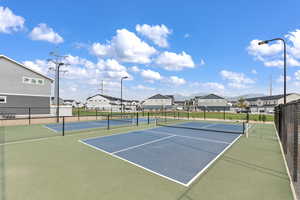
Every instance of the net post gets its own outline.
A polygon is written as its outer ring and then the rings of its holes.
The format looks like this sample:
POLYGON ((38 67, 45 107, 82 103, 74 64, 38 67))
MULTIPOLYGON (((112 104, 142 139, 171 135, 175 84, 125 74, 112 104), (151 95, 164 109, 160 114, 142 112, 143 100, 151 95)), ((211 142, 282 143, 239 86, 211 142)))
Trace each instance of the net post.
POLYGON ((63 120, 62 125, 62 136, 65 136, 65 116, 63 116, 63 118, 62 122, 63 120))
POLYGON ((136 125, 139 126, 139 113, 137 111, 136 116, 136 125))
POLYGON ((28 122, 30 126, 31 123, 31 107, 29 107, 28 110, 28 122))
POLYGON ((148 124, 150 124, 150 113, 148 111, 147 115, 149 116, 147 116, 148 124))
POLYGON ((107 130, 111 129, 110 128, 110 115, 108 113, 107 118, 107 130))

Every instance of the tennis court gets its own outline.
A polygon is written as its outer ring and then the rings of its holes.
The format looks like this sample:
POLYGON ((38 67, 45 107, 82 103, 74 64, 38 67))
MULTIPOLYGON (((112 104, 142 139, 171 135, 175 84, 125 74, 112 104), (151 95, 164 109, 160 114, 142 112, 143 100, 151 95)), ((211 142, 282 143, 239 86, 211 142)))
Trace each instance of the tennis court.
POLYGON ((188 186, 198 177, 219 157, 232 145, 237 141, 244 131, 243 124, 230 124, 195 122, 182 123, 162 126, 155 128, 144 130, 128 132, 129 133, 79 140, 84 144, 103 152, 151 172, 167 179, 185 186, 188 186))

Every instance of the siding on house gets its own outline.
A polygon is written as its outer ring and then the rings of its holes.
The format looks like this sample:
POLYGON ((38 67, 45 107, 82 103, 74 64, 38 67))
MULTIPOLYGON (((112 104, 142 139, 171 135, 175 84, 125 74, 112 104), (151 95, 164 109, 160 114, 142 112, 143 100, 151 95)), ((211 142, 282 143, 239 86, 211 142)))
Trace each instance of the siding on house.
POLYGON ((23 65, 3 55, 0 55, 0 112, 4 112, 18 114, 24 114, 24 107, 35 107, 35 108, 39 107, 40 108, 39 112, 36 108, 36 113, 32 108, 32 114, 45 114, 49 114, 51 87, 53 80, 48 77, 41 74, 40 73, 30 69, 23 65), (46 109, 41 109, 42 106, 46 109), (16 109, 17 106, 20 109, 16 109))

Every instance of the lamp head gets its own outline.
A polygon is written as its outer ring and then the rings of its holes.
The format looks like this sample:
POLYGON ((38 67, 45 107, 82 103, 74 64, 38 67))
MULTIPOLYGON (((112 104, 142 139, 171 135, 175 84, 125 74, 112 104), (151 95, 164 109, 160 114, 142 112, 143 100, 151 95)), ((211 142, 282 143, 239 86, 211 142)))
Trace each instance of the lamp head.
POLYGON ((258 42, 258 45, 268 44, 269 41, 267 40, 263 41, 258 42))

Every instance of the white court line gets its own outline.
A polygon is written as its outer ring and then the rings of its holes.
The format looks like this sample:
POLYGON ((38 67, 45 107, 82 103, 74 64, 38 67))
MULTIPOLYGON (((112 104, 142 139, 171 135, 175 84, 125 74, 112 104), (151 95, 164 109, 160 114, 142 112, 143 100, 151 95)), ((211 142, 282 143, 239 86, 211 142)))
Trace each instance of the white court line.
POLYGON ((21 141, 9 142, 0 144, 0 146, 2 146, 14 144, 19 144, 33 142, 41 141, 51 139, 49 138, 53 138, 62 137, 59 135, 57 136, 53 136, 42 138, 34 139, 30 139, 21 141))
POLYGON ((43 127, 48 129, 54 132, 59 133, 59 132, 54 129, 53 129, 49 127, 46 126, 48 125, 43 125, 43 127))
MULTIPOLYGON (((208 168, 222 155, 224 154, 226 150, 230 148, 241 136, 240 134, 237 138, 230 143, 226 143, 229 144, 229 145, 210 162, 209 162, 207 166, 200 171, 186 184, 184 183, 169 177, 154 171, 143 166, 128 160, 116 155, 116 153, 123 151, 125 151, 131 149, 131 147, 118 151, 111 153, 108 152, 104 150, 93 145, 89 144, 84 141, 80 140, 78 140, 79 142, 88 146, 92 148, 100 151, 110 155, 111 156, 120 159, 133 165, 143 169, 157 175, 184 186, 187 187, 195 180, 208 168)), ((173 137, 179 137, 176 135, 171 135, 165 133, 163 134, 168 135, 170 136, 166 137, 153 141, 149 142, 146 143, 151 143, 158 142, 158 141, 173 137)), ((144 144, 133 146, 133 148, 137 148, 135 147, 140 146, 146 145, 145 142, 144 144)), ((150 131, 148 130, 147 129, 143 131, 150 131)), ((105 137, 110 137, 108 136, 102 136, 105 137)))
POLYGON ((161 174, 150 169, 146 168, 141 165, 135 163, 121 157, 114 154, 108 152, 104 150, 94 146, 86 143, 80 140, 79 141, 79 142, 92 148, 98 150, 111 156, 119 159, 126 162, 143 169, 154 174, 164 178, 173 182, 177 183, 186 187, 188 187, 188 185, 177 180, 171 178, 167 176, 161 174))
POLYGON ((113 152, 111 153, 114 154, 115 154, 129 150, 142 146, 150 144, 164 140, 170 138, 177 136, 175 135, 172 135, 158 139, 154 140, 148 142, 133 146, 126 148, 113 152))
POLYGON ((206 170, 221 156, 227 151, 225 150, 228 150, 241 136, 240 134, 236 139, 231 142, 231 144, 230 144, 220 153, 212 160, 200 171, 187 183, 187 187, 188 186, 194 181, 206 170))
POLYGON ((158 131, 146 130, 149 132, 158 133, 167 135, 171 135, 179 137, 192 139, 197 140, 210 142, 215 143, 229 144, 231 143, 219 140, 215 140, 199 137, 195 138, 197 137, 186 136, 174 134, 168 134, 164 132, 158 131))

